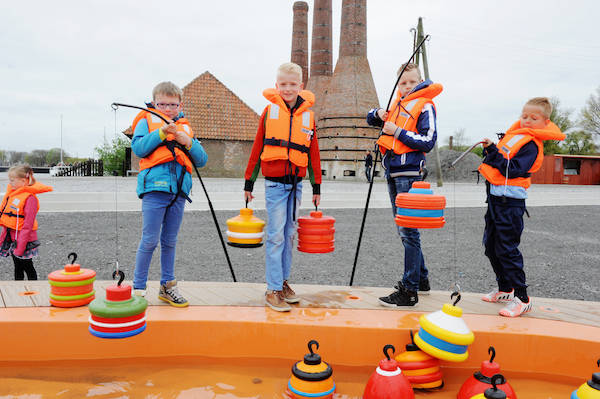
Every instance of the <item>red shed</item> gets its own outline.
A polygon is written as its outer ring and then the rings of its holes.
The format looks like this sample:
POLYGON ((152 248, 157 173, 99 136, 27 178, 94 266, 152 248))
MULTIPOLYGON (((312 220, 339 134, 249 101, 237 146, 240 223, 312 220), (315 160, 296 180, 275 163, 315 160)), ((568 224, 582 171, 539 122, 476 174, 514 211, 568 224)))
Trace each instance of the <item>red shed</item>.
POLYGON ((532 175, 532 183, 537 184, 560 184, 589 185, 600 184, 600 155, 577 155, 555 154, 553 155, 545 155, 541 169, 532 175))

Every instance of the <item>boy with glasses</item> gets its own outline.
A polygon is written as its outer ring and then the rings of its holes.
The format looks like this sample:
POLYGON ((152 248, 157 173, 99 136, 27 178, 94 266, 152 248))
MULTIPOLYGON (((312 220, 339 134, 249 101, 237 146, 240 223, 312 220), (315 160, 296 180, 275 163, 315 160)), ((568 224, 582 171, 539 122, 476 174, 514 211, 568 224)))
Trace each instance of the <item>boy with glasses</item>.
POLYGON ((178 291, 174 274, 175 250, 178 232, 181 225, 186 200, 190 201, 189 194, 192 184, 193 163, 198 167, 205 166, 207 159, 207 155, 199 141, 195 139, 189 122, 184 117, 181 106, 182 90, 171 82, 162 82, 153 89, 153 102, 148 106, 170 122, 166 123, 157 116, 145 111, 139 113, 132 124, 132 129, 134 133, 131 146, 134 153, 141 158, 136 191, 142 202, 143 227, 141 240, 137 252, 133 283, 136 295, 145 296, 149 268, 153 253, 160 238, 161 248, 161 274, 159 298, 173 306, 180 307, 188 306, 188 302, 178 291))

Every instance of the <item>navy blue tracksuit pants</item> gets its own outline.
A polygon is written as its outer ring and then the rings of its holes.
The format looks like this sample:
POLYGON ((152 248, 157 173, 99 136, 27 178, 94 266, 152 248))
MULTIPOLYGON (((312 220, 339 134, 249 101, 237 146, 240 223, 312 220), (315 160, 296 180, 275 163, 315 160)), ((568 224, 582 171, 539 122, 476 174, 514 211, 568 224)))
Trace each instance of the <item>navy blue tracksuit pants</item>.
POLYGON ((485 216, 485 228, 483 238, 483 244, 485 248, 485 254, 489 259, 496 276, 499 291, 509 292, 514 288, 516 292, 525 290, 527 286, 522 255, 518 248, 524 226, 523 217, 525 210, 525 200, 488 195, 488 209, 485 216))

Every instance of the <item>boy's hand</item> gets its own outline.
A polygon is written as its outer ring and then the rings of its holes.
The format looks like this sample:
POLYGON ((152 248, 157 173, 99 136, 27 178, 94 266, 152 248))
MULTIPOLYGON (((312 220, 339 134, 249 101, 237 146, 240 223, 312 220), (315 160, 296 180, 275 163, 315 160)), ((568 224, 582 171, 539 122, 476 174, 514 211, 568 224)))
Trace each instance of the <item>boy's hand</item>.
POLYGON ((490 138, 485 138, 482 140, 482 144, 484 148, 486 148, 490 145, 494 143, 493 142, 490 138))
POLYGON ((254 199, 254 196, 253 196, 251 191, 244 191, 244 200, 249 203, 250 202, 254 199))
POLYGON ((379 109, 377 112, 377 114, 382 121, 385 121, 387 119, 388 113, 388 112, 383 109, 379 109))
POLYGON ((397 128, 397 127, 393 122, 389 122, 389 120, 387 123, 386 121, 382 130, 384 134, 388 135, 393 136, 397 128))
POLYGON ((312 200, 313 204, 317 207, 319 206, 320 202, 320 196, 319 194, 315 194, 314 196, 313 194, 312 200))
POLYGON ((171 122, 168 124, 166 124, 162 126, 162 129, 165 134, 175 134, 177 130, 175 123, 171 122))
POLYGON ((192 138, 190 137, 185 133, 181 131, 176 130, 174 134, 174 138, 176 142, 186 147, 190 147, 192 143, 192 138))

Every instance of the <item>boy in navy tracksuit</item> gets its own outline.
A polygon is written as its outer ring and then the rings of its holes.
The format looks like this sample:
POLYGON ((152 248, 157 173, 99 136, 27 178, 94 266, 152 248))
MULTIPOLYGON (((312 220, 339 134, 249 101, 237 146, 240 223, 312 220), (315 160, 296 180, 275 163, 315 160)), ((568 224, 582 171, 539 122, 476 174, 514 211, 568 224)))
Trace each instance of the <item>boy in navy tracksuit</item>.
MULTIPOLYGON (((381 109, 372 109, 366 117, 369 125, 382 127, 382 134, 377 142, 380 151, 383 155, 382 162, 386 176, 393 214, 396 215, 395 197, 399 193, 408 192, 414 182, 422 180, 422 174, 425 163, 425 154, 433 148, 437 139, 436 122, 436 110, 432 99, 442 92, 442 86, 428 80, 423 82, 417 65, 411 63, 406 66, 405 71, 398 83, 397 97, 388 111, 381 109)), ((431 290, 420 244, 420 235, 418 229, 397 227, 404 247, 404 273, 402 281, 398 281, 397 290, 388 296, 379 298, 380 302, 383 306, 414 306, 418 301, 417 290, 427 294, 431 290)))
POLYGON ((515 317, 532 310, 532 304, 528 296, 522 255, 518 248, 524 226, 523 215, 526 211, 525 204, 527 189, 531 183, 531 175, 541 167, 543 160, 543 140, 563 140, 565 136, 556 125, 549 120, 552 108, 548 99, 544 97, 530 99, 524 106, 519 120, 511 126, 496 146, 489 138, 483 140, 484 152, 484 160, 479 170, 486 180, 488 209, 485 218, 485 229, 483 239, 485 254, 489 259, 496 276, 498 289, 482 297, 483 301, 508 303, 498 313, 503 316, 515 317))

